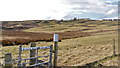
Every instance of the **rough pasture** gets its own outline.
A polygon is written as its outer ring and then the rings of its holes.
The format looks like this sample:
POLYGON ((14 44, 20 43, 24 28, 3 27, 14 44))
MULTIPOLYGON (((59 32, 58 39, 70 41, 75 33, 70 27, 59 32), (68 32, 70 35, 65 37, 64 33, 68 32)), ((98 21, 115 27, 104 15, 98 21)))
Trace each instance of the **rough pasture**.
MULTIPOLYGON (((28 44, 30 42, 44 41, 48 42, 53 40, 53 34, 55 33, 44 33, 40 32, 42 33, 29 32, 15 31, 4 31, 2 32, 3 34, 3 38, 2 42, 3 46, 7 46, 17 44, 15 45, 22 44, 28 44)), ((75 31, 65 31, 67 32, 63 32, 57 33, 60 35, 59 40, 66 39, 68 39, 80 37, 84 37, 89 35, 91 35, 85 32, 77 31, 79 32, 75 31)))

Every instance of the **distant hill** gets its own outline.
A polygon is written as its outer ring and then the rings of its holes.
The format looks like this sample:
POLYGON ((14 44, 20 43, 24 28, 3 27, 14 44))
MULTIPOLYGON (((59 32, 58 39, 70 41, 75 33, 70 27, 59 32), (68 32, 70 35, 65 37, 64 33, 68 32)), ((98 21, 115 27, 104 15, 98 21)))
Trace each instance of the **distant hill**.
MULTIPOLYGON (((75 23, 79 23, 92 22, 100 22, 100 20, 96 20, 84 19, 74 19, 72 20, 33 20, 19 21, 3 21, 2 24, 2 29, 5 30, 19 30, 33 28, 38 27, 46 25, 51 25, 58 24, 62 24, 67 23, 65 24, 75 23)), ((109 21, 111 21, 110 19, 109 21)), ((105 21, 106 21, 106 20, 105 19, 105 21)))

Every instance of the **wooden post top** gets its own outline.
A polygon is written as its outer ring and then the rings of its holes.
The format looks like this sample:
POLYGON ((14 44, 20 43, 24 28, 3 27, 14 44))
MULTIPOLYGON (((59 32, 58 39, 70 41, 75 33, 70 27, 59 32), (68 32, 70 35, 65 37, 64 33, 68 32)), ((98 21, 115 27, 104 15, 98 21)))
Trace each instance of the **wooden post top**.
POLYGON ((30 45, 33 47, 37 46, 36 45, 36 43, 34 42, 30 42, 30 45))

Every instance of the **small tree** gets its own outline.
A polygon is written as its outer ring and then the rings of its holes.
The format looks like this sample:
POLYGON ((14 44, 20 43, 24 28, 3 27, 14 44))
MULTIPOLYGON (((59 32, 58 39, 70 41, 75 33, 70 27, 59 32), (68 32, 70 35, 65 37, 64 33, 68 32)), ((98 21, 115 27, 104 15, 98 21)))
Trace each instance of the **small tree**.
POLYGON ((64 20, 62 19, 59 21, 62 22, 64 20))
POLYGON ((75 16, 73 20, 77 20, 77 18, 75 16))

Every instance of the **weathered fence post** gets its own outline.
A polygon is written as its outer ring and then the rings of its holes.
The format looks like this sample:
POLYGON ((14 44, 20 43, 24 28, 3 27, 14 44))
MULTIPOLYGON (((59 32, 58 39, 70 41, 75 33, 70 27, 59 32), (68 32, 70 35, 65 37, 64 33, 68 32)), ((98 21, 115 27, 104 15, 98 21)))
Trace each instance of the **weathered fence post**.
POLYGON ((23 62, 23 67, 21 68, 26 68, 26 64, 24 63, 23 62))
POLYGON ((18 60, 19 60, 18 64, 18 68, 21 68, 21 57, 22 47, 22 43, 19 47, 19 53, 18 60))
POLYGON ((49 68, 52 68, 52 57, 53 45, 51 45, 50 48, 50 57, 49 64, 49 68))
POLYGON ((113 39, 113 56, 115 56, 116 55, 115 50, 115 39, 113 39))
MULTIPOLYGON (((1 37, 3 37, 2 34, 3 36, 2 31, 2 23, 4 22, 0 21, 0 38, 1 36, 0 40, 4 39, 1 37)), ((2 52, 2 41, 0 41, 0 57, 3 57, 2 52)), ((4 60, 0 59, 0 68, 2 64, 2 61, 4 60)))
POLYGON ((54 34, 54 41, 53 39, 54 43, 54 62, 53 60, 54 64, 54 68, 57 66, 57 60, 58 48, 58 34, 54 34))
MULTIPOLYGON (((0 57, 1 58, 3 57, 2 52, 2 42, 0 42, 0 57)), ((0 68, 2 65, 3 60, 1 59, 0 59, 0 68)))
MULTIPOLYGON (((32 50, 30 50, 30 57, 35 57, 36 53, 36 50, 34 49, 32 50)), ((36 58, 34 59, 30 59, 30 65, 31 65, 35 64, 36 60, 36 58)), ((32 42, 30 43, 30 47, 36 47, 36 43, 32 42)))
POLYGON ((5 68, 12 68, 12 63, 7 63, 10 62, 12 61, 12 53, 6 53, 5 56, 5 68))

